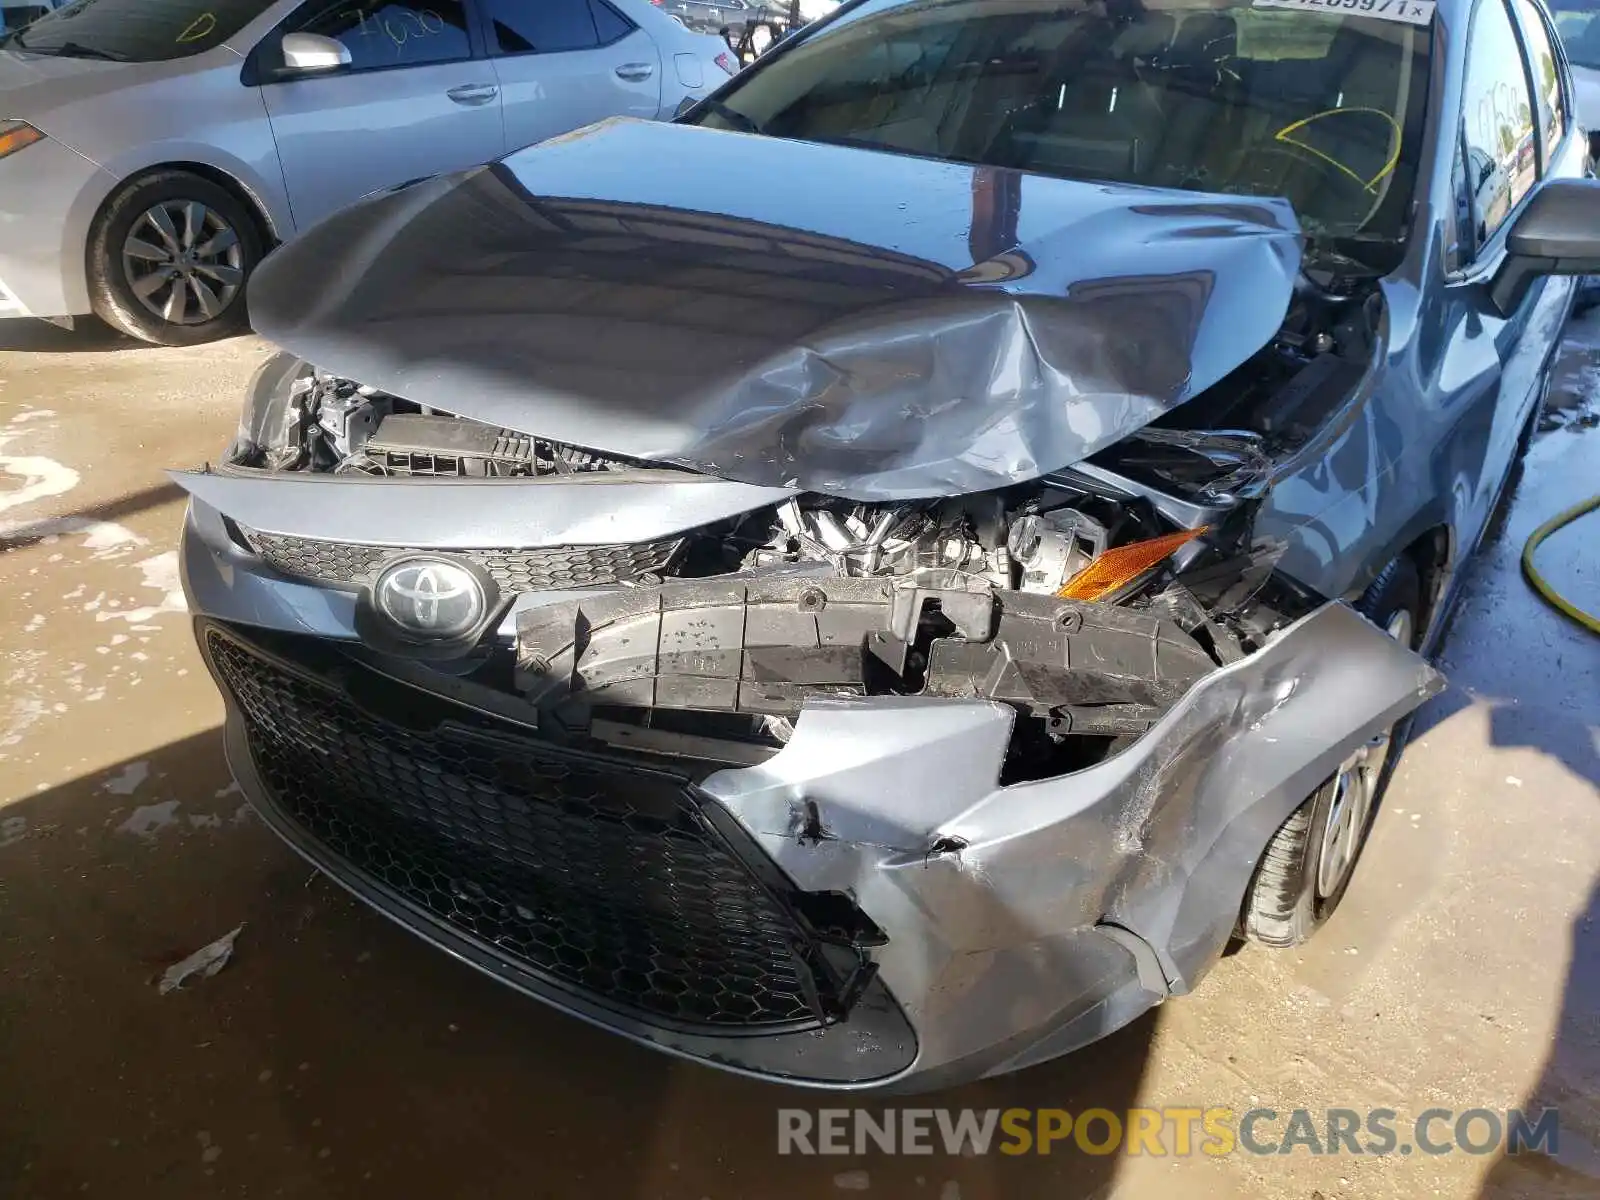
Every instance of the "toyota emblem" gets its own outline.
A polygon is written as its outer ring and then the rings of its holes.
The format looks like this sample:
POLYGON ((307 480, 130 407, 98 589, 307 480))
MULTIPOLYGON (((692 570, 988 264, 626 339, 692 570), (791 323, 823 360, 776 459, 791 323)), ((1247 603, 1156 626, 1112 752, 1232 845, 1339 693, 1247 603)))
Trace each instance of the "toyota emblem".
POLYGON ((393 563, 380 574, 373 587, 376 608, 411 640, 441 641, 462 637, 472 631, 484 617, 488 604, 484 588, 475 575, 464 566, 447 560, 430 558, 410 558, 393 563))

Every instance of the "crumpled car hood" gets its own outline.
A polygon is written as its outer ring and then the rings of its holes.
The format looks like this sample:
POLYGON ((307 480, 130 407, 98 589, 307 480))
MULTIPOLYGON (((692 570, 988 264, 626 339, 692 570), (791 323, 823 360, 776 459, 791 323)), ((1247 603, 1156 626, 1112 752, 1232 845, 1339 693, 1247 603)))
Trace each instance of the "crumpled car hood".
POLYGON ((857 149, 621 119, 540 144, 482 169, 414 184, 345 209, 267 260, 250 285, 250 308, 257 331, 324 369, 460 415, 608 453, 681 465, 749 484, 791 487, 868 501, 954 495, 1024 482, 1086 458, 1206 389, 1264 345, 1281 325, 1300 265, 1301 235, 1288 202, 1111 186, 857 149))

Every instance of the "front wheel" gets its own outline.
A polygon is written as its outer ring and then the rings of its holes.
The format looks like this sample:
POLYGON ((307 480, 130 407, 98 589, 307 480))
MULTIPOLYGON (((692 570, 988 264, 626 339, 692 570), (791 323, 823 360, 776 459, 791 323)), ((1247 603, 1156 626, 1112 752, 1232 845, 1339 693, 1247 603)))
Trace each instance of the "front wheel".
POLYGON ((97 315, 119 330, 141 340, 168 347, 194 345, 246 329, 244 284, 264 252, 252 213, 234 195, 216 183, 184 171, 159 171, 130 181, 113 196, 93 225, 87 253, 91 303, 97 315))
MULTIPOLYGON (((1269 946, 1288 947, 1303 944, 1331 917, 1349 886, 1396 756, 1402 748, 1407 721, 1403 721, 1352 752, 1329 779, 1323 782, 1285 821, 1268 843, 1249 890, 1241 923, 1243 936, 1269 946)), ((1416 650, 1421 638, 1421 577, 1414 560, 1404 555, 1389 564, 1355 605, 1366 617, 1408 648, 1416 650)))

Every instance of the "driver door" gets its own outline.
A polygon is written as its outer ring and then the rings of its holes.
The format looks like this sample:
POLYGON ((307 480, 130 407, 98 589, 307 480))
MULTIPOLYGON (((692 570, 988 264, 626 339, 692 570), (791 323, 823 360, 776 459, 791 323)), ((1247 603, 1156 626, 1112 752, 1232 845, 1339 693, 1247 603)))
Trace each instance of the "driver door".
POLYGON ((1508 473, 1565 324, 1573 288, 1571 279, 1550 277, 1538 279, 1514 311, 1502 314, 1491 298, 1489 284, 1505 258, 1505 235, 1541 177, 1581 174, 1582 148, 1570 128, 1560 74, 1547 40, 1542 19, 1526 0, 1479 0, 1469 31, 1464 99, 1452 169, 1456 208, 1454 264, 1444 288, 1438 355, 1426 380, 1432 418, 1439 423, 1430 469, 1452 486, 1458 529, 1475 541, 1485 528, 1508 473), (1533 94, 1528 81, 1538 78, 1555 90, 1533 94))

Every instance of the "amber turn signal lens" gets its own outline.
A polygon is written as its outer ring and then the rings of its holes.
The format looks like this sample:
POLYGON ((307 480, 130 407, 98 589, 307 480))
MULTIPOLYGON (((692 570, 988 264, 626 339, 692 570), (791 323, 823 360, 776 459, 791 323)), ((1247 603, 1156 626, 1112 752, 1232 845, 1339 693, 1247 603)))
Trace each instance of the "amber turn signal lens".
POLYGON ((1070 579, 1057 593, 1057 597, 1082 601, 1098 601, 1137 579, 1169 557, 1176 550, 1205 532, 1207 527, 1200 527, 1122 546, 1103 552, 1085 568, 1070 579))
POLYGON ((27 123, 19 121, 0 121, 0 159, 5 157, 25 147, 43 139, 45 135, 27 123))

